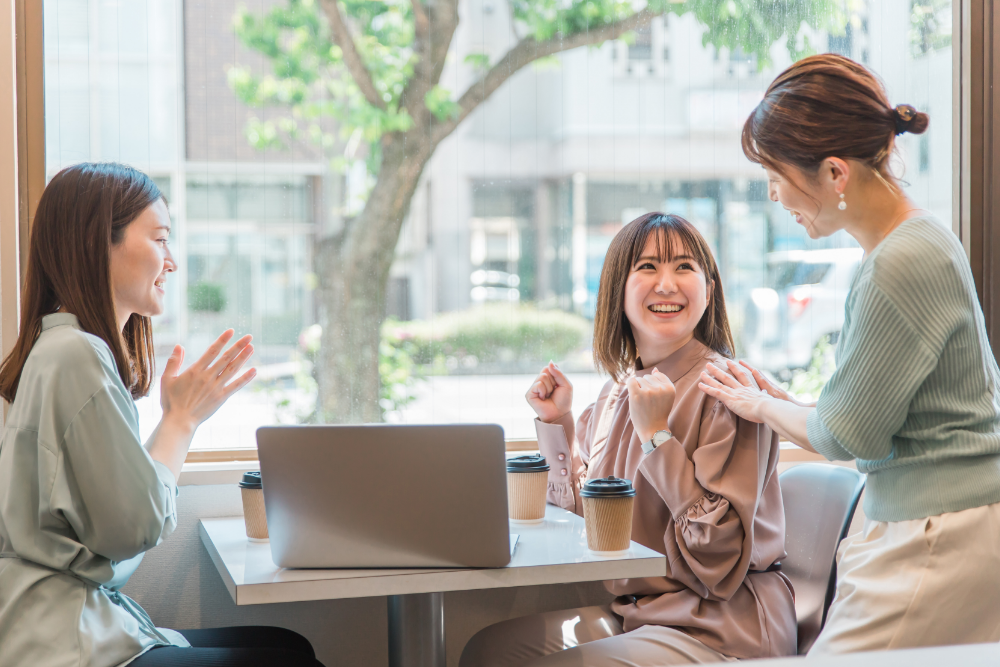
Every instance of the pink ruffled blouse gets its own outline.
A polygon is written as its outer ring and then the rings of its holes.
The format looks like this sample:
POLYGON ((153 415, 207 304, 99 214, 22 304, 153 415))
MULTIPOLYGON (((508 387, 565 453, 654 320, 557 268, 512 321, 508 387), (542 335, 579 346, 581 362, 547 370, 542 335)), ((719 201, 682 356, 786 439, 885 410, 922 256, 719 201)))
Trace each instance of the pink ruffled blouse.
POLYGON ((784 558, 784 514, 776 470, 779 454, 778 437, 769 427, 743 420, 698 388, 698 376, 708 361, 725 369, 724 358, 694 339, 665 360, 635 373, 640 377, 657 368, 676 385, 676 399, 668 421, 673 437, 645 457, 630 418, 627 388, 609 381, 575 424, 570 413, 549 424, 536 420, 539 449, 551 465, 547 501, 581 515, 580 487, 586 480, 611 475, 632 480, 636 492, 631 539, 667 556, 667 576, 606 581, 606 587, 618 597, 611 608, 623 618, 626 632, 650 624, 677 628, 727 656, 743 659, 786 656, 796 654, 796 622, 792 585, 781 572, 758 573, 784 558))

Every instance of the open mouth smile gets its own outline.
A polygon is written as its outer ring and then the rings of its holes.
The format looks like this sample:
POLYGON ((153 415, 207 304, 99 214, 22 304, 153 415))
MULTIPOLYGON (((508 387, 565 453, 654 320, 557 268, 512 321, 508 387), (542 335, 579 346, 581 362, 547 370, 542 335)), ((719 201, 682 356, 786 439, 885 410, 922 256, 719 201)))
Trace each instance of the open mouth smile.
POLYGON ((655 313, 664 313, 664 314, 680 312, 684 307, 684 306, 677 304, 655 304, 648 307, 648 310, 655 313))

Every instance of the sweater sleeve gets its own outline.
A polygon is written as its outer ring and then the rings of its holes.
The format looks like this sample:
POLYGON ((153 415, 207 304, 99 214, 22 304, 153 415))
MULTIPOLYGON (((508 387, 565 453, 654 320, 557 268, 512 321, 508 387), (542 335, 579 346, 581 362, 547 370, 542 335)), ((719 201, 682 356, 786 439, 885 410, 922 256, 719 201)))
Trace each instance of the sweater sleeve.
POLYGON ((689 459, 682 442, 673 437, 645 457, 638 468, 664 501, 674 520, 664 538, 671 576, 683 582, 705 599, 728 600, 739 589, 746 576, 755 552, 753 527, 765 481, 761 474, 777 447, 776 436, 765 426, 740 420, 719 401, 707 406, 701 422, 697 448, 689 459))
POLYGON ((594 409, 594 403, 586 408, 575 426, 570 412, 550 424, 536 419, 535 423, 540 454, 545 457, 550 467, 548 483, 547 502, 573 512, 582 516, 582 505, 579 498, 580 488, 586 477, 587 467, 581 454, 581 448, 590 430, 589 428, 594 409))
POLYGON ((914 395, 937 364, 938 357, 889 297, 873 282, 869 282, 858 295, 851 309, 851 325, 842 341, 838 356, 838 367, 822 391, 816 409, 810 413, 807 422, 807 435, 812 446, 829 460, 886 460, 892 455, 892 437, 903 425, 914 395))

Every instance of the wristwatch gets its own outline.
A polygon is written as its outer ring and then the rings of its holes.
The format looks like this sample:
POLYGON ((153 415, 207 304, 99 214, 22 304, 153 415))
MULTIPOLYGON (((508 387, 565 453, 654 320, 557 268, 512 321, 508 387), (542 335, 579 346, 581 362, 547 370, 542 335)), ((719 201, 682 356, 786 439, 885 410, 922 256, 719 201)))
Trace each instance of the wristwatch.
POLYGON ((653 434, 651 439, 641 445, 642 449, 646 455, 650 454, 653 450, 673 437, 671 432, 668 430, 659 430, 653 434))

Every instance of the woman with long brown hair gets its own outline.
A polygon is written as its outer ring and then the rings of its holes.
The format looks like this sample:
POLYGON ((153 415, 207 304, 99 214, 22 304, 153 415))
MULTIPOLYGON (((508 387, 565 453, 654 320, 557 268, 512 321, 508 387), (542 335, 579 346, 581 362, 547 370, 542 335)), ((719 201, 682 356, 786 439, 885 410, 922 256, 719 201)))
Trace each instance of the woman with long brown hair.
POLYGON ((815 404, 801 404, 744 363, 749 375, 730 361, 731 375, 709 366, 703 375, 704 391, 747 420, 766 424, 793 442, 833 460, 854 460, 867 477, 864 531, 840 545, 837 590, 825 627, 810 653, 833 653, 1000 640, 1000 548, 1000 372, 993 357, 967 256, 950 227, 913 203, 889 168, 896 135, 925 132, 930 119, 907 104, 892 107, 880 82, 860 64, 829 53, 799 61, 777 77, 743 127, 743 148, 748 158, 767 169, 772 200, 780 202, 815 239, 845 229, 863 248, 866 256, 853 279, 836 354, 837 368, 815 404))
POLYGON ((692 225, 678 216, 650 213, 626 225, 613 239, 602 270, 594 328, 594 356, 600 368, 612 377, 576 422, 571 412, 573 386, 555 363, 543 369, 525 395, 535 413, 539 449, 550 463, 548 502, 582 515, 581 485, 589 479, 610 476, 632 480, 636 494, 630 538, 667 556, 667 576, 605 582, 616 598, 611 606, 570 609, 509 620, 484 629, 469 642, 459 663, 464 667, 612 665, 639 667, 704 663, 792 655, 797 648, 792 586, 779 569, 784 553, 784 515, 777 478, 778 442, 771 429, 742 419, 698 389, 698 376, 705 363, 721 365, 734 354, 719 272, 706 241, 692 225))
POLYGON ((180 371, 185 351, 178 344, 166 364, 160 385, 163 418, 145 446, 140 440, 135 399, 149 394, 154 368, 151 316, 162 313, 167 276, 177 268, 168 246, 170 220, 163 195, 150 177, 122 164, 80 164, 59 172, 44 190, 32 226, 23 293, 19 338, 0 368, 0 395, 11 403, 0 444, 0 664, 6 666, 54 667, 71 664, 104 667, 127 664, 143 667, 193 664, 222 667, 274 664, 317 667, 310 644, 302 636, 279 628, 260 628, 175 631, 157 627, 139 606, 120 591, 148 551, 168 537, 176 526, 176 481, 196 428, 256 375, 254 370, 239 372, 254 351, 246 335, 224 350, 235 334, 226 330, 188 370, 180 371))

